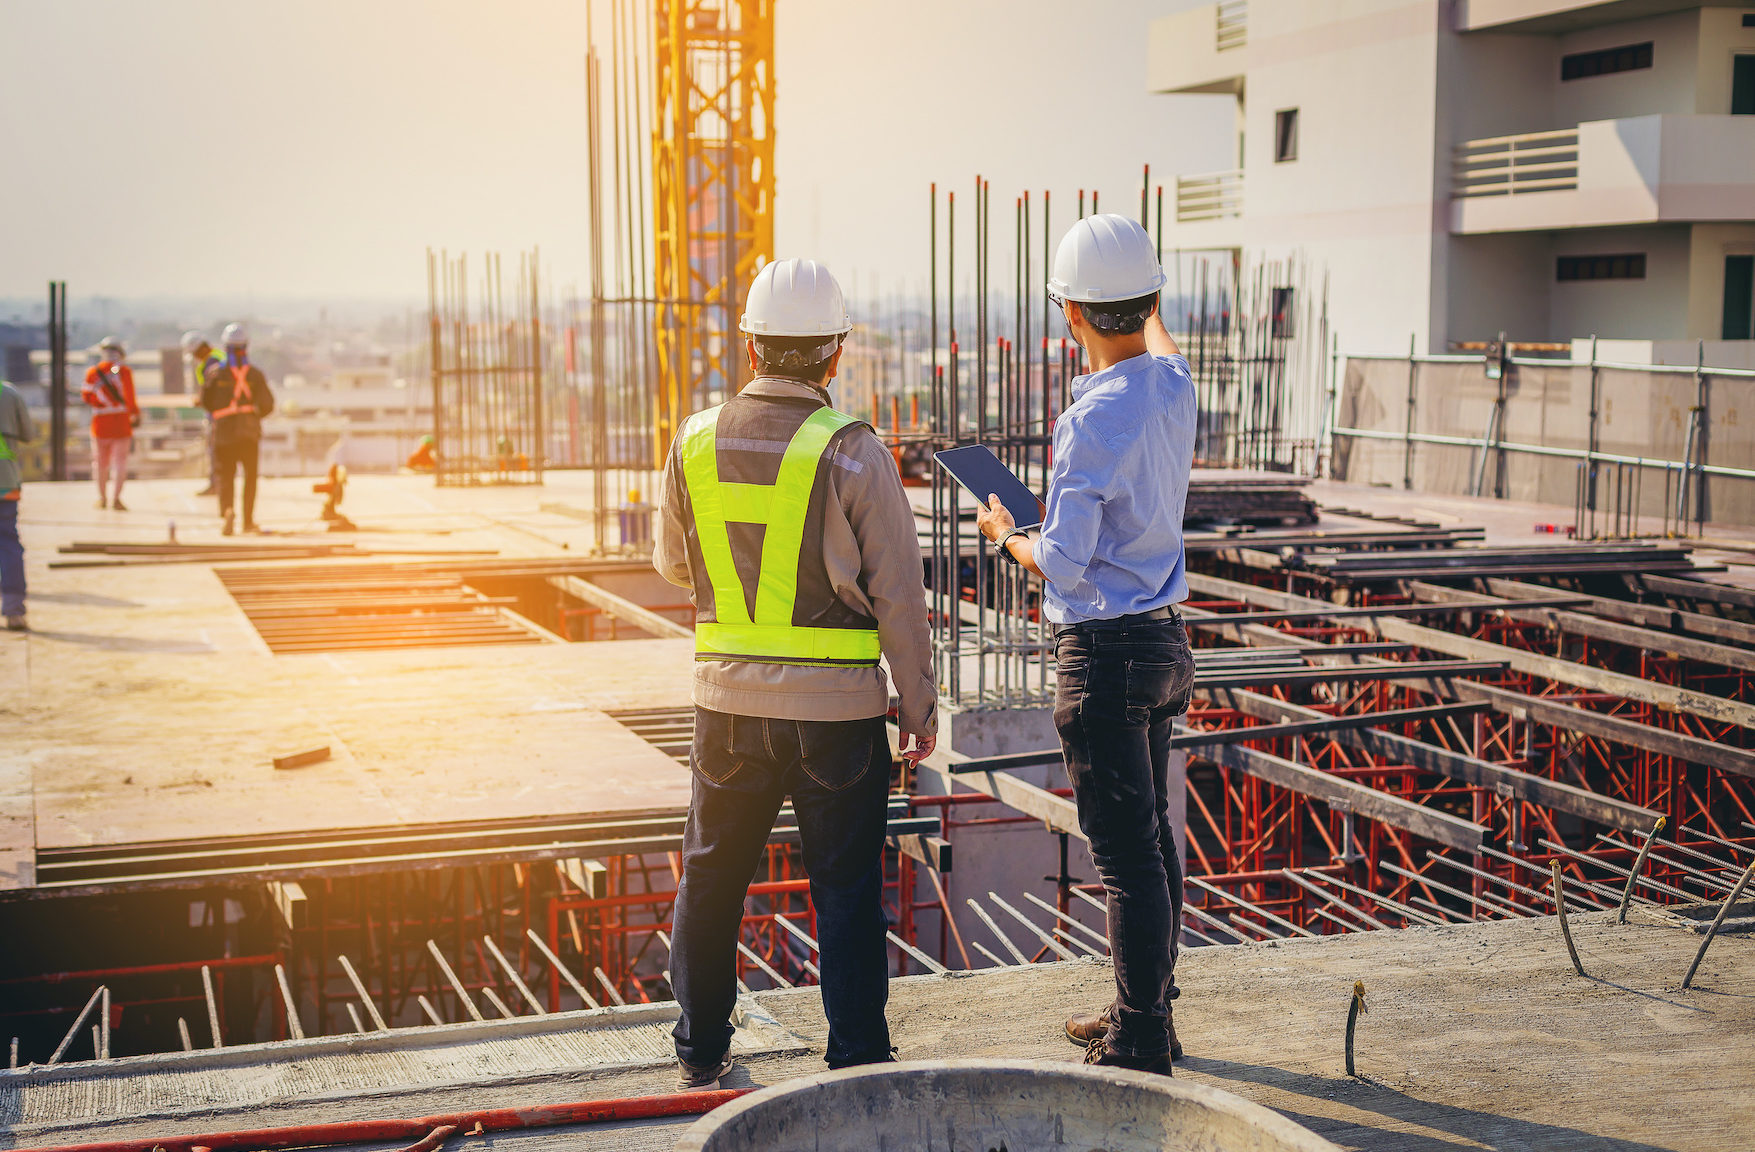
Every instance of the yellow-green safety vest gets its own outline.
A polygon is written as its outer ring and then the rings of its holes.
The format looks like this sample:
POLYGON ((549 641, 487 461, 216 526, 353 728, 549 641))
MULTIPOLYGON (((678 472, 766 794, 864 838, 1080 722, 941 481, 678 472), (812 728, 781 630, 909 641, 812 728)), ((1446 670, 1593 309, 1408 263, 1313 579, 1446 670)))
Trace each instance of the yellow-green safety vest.
POLYGON ((728 659, 770 663, 816 665, 876 665, 881 651, 876 629, 804 627, 793 624, 804 531, 820 459, 837 432, 858 420, 825 407, 814 412, 795 432, 784 453, 776 481, 771 485, 720 482, 716 450, 716 429, 722 405, 692 416, 682 430, 681 457, 702 559, 714 596, 716 620, 696 623, 696 659, 728 659), (753 618, 733 556, 727 522, 761 525, 765 527, 753 618))

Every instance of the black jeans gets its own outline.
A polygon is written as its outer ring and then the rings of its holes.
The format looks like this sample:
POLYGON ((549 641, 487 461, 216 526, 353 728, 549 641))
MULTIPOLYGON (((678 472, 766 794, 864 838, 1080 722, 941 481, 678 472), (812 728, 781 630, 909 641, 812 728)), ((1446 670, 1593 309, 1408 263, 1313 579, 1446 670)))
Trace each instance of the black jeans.
POLYGON ((733 1032, 736 950, 746 894, 783 800, 790 794, 798 820, 820 947, 821 995, 829 1026, 826 1060, 832 1069, 889 1058, 887 924, 881 903, 890 755, 883 717, 839 722, 798 721, 729 715, 697 707, 692 752, 692 800, 684 834, 683 871, 674 913, 671 982, 682 1013, 673 1032, 678 1058, 697 1067, 714 1064, 726 1054, 733 1032))
POLYGON ((234 477, 240 466, 243 473, 242 491, 243 521, 246 526, 252 525, 258 474, 259 440, 239 439, 216 444, 216 469, 219 504, 222 515, 230 513, 234 505, 234 477))
POLYGON ((1118 992, 1107 1042, 1119 1053, 1153 1058, 1169 1050, 1167 1000, 1175 998, 1174 973, 1183 901, 1183 878, 1168 813, 1167 781, 1172 719, 1186 710, 1192 692, 1193 660, 1181 619, 1173 618, 1115 627, 1102 622, 1061 628, 1056 639, 1057 689, 1054 715, 1083 831, 1107 894, 1107 926, 1118 992))

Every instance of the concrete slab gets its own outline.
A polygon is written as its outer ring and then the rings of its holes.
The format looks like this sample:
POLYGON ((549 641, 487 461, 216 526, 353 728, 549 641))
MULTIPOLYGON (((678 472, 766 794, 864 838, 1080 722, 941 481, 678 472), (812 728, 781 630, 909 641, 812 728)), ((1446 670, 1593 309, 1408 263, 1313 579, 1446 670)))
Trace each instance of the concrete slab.
MULTIPOLYGON (((1691 992, 1678 987, 1700 937, 1683 929, 1647 921, 1617 926, 1606 913, 1575 917, 1571 924, 1589 978, 1573 974, 1555 920, 1544 918, 1191 950, 1179 965, 1176 1022, 1188 1054, 1175 1075, 1262 1103, 1348 1149, 1449 1152, 1460 1149, 1712 1152, 1745 1147, 1755 1127, 1755 941, 1741 935, 1716 941, 1691 992), (1354 981, 1364 981, 1370 1007, 1357 1032, 1357 1080, 1344 1075, 1343 1032, 1354 981)), ((1107 963, 1087 961, 994 970, 971 976, 911 977, 890 983, 889 1018, 902 1058, 1080 1059, 1059 1030, 1066 1015, 1102 1004, 1114 991, 1107 963)), ((675 1087, 670 1068, 656 1064, 537 1074, 514 1083, 486 1080, 467 1086, 382 1086, 340 1102, 286 1096, 173 1120, 115 1114, 66 1126, 23 1123, 0 1072, 0 1147, 166 1135, 662 1093, 675 1087)), ((820 1071, 825 1028, 816 989, 756 993, 753 1002, 812 1051, 751 1056, 728 1078, 728 1086, 768 1085, 820 1071)), ((631 1152, 670 1148, 689 1119, 484 1136, 491 1147, 631 1152)), ((263 1069, 300 1061, 301 1044, 257 1046, 246 1060, 263 1069)), ((90 1065, 87 1075, 118 1080, 115 1099, 126 1100, 130 1060, 90 1065)))

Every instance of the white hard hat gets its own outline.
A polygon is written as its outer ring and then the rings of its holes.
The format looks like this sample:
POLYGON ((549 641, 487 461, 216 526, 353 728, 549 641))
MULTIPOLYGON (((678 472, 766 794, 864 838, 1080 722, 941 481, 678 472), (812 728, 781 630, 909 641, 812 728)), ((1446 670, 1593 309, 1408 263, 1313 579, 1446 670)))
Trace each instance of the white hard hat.
POLYGON ((103 351, 114 350, 120 352, 125 352, 124 346, 119 338, 114 336, 106 336, 98 343, 98 350, 103 351))
POLYGON ((193 355, 196 350, 209 342, 203 333, 195 330, 190 330, 183 333, 180 341, 181 349, 185 355, 193 355))
POLYGON ((1065 235, 1057 248, 1047 288, 1051 298, 1090 303, 1116 303, 1150 295, 1161 289, 1166 280, 1153 243, 1143 227, 1131 218, 1115 214, 1100 214, 1080 219, 1065 235))
POLYGON ((234 322, 225 327, 222 334, 222 342, 227 347, 246 346, 249 341, 249 335, 246 326, 240 322, 234 322))
POLYGON ((752 336, 797 337, 846 335, 852 328, 840 286, 826 267, 812 260, 786 259, 769 263, 758 272, 752 284, 740 325, 741 330, 752 336))

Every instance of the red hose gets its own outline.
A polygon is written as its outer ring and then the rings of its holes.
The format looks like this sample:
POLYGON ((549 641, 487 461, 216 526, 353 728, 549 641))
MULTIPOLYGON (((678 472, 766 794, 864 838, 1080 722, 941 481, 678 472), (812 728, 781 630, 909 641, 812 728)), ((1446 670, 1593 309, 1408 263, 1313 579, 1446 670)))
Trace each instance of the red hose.
POLYGON ((478 1126, 485 1132, 703 1114, 755 1089, 726 1089, 499 1109, 420 1118, 352 1121, 163 1138, 153 1138, 11 1150, 15 1152, 188 1152, 198 1148, 212 1152, 317 1147, 413 1139, 435 1147, 450 1133, 440 1135, 436 1130, 447 1127, 472 1135, 478 1126))

